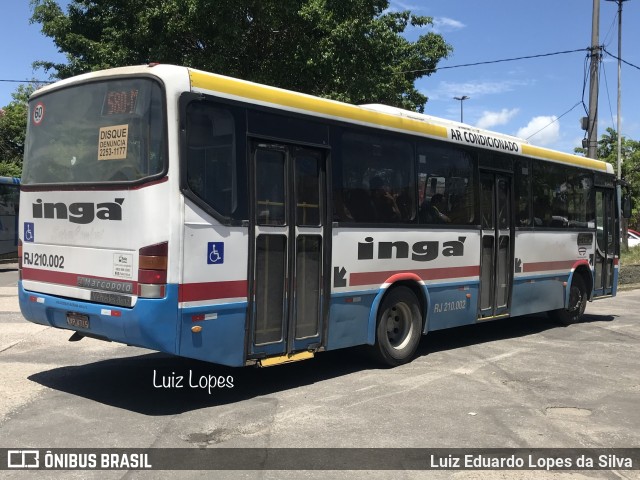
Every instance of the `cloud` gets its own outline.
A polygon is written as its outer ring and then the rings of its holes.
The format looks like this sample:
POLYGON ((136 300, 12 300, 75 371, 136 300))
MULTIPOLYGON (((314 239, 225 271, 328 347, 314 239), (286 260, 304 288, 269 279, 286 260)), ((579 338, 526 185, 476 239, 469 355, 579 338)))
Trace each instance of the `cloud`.
MULTIPOLYGON (((436 33, 450 32, 460 30, 467 27, 465 24, 457 20, 447 17, 435 17, 431 16, 432 20, 432 30, 436 33)), ((428 8, 423 5, 414 2, 410 3, 397 0, 392 0, 389 5, 389 6, 385 12, 400 12, 409 11, 415 15, 424 12, 428 12, 428 8)))
POLYGON ((488 129, 498 125, 503 125, 507 123, 519 112, 519 108, 509 109, 504 108, 500 111, 496 112, 484 111, 480 119, 476 123, 477 128, 483 128, 488 129))
POLYGON ((442 99, 449 99, 455 96, 466 95, 474 97, 493 94, 499 94, 515 90, 518 87, 529 85, 532 82, 528 80, 504 80, 502 81, 491 81, 479 82, 473 81, 458 83, 444 81, 439 83, 438 87, 434 90, 425 92, 431 100, 442 99))
POLYGON ((433 28, 435 32, 449 32, 462 29, 467 26, 461 22, 457 20, 446 17, 433 17, 433 28))
POLYGON ((534 144, 545 146, 557 142, 560 138, 560 127, 557 116, 553 115, 551 116, 539 116, 532 118, 526 126, 518 130, 516 136, 526 139, 531 137, 530 141, 534 144))
POLYGON ((392 0, 390 3, 389 9, 393 11, 406 11, 408 10, 413 12, 424 9, 424 7, 413 4, 408 3, 395 0, 392 0))
POLYGON ((384 13, 395 13, 408 11, 415 15, 424 15, 428 16, 429 8, 419 2, 411 1, 412 0, 406 1, 391 0, 387 9, 384 10, 384 13))

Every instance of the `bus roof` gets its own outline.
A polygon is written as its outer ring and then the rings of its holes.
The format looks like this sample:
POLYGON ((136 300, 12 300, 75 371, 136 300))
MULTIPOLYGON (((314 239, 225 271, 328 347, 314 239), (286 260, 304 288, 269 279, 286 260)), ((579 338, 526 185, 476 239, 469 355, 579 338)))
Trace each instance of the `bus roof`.
POLYGON ((461 123, 380 104, 371 104, 358 106, 283 89, 184 67, 152 64, 117 68, 88 73, 48 85, 35 92, 32 96, 38 96, 51 90, 80 82, 118 75, 130 75, 151 74, 162 78, 175 76, 178 69, 188 71, 192 90, 196 92, 211 93, 222 97, 319 117, 440 139, 447 140, 461 144, 474 146, 492 151, 528 156, 554 162, 573 165, 613 174, 613 167, 606 162, 532 145, 523 139, 461 123))
POLYGON ((189 69, 192 88, 196 91, 209 91, 225 97, 273 107, 285 110, 387 129, 454 141, 458 143, 476 146, 494 151, 520 154, 554 162, 574 165, 613 174, 613 166, 602 161, 531 145, 525 140, 511 136, 478 128, 465 124, 385 105, 373 104, 358 106, 219 75, 193 69, 189 69))

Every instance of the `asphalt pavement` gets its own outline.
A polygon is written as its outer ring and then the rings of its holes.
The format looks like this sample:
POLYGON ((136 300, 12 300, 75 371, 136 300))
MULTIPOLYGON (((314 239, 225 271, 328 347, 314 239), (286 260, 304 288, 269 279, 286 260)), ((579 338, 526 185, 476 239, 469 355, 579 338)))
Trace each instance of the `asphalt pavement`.
MULTIPOLYGON (((509 319, 433 333, 423 338, 415 361, 395 369, 378 368, 357 349, 322 353, 312 360, 269 368, 230 368, 87 338, 79 342, 68 343, 70 332, 27 323, 19 313, 14 285, 0 278, 0 448, 107 448, 111 447, 158 448, 392 447, 397 448, 619 448, 640 446, 640 321, 640 290, 626 290, 614 298, 590 303, 583 323, 562 328, 543 315, 509 319)), ((302 471, 230 471, 201 472, 195 469, 171 474, 176 478, 278 478, 294 475, 298 478, 640 478, 638 470, 613 469, 575 472, 479 471, 302 471)), ((159 478, 163 472, 46 472, 38 478, 159 478)), ((2 478, 27 478, 24 472, 5 471, 2 478)))

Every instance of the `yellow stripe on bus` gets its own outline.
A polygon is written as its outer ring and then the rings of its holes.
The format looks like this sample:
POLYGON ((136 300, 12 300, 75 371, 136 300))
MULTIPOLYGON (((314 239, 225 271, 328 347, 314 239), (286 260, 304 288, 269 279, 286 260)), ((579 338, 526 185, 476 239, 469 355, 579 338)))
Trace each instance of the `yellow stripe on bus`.
POLYGON ((447 138, 447 128, 408 118, 370 111, 357 106, 303 94, 211 74, 189 69, 192 87, 203 89, 290 108, 300 111, 306 111, 334 118, 351 120, 364 123, 384 126, 399 130, 410 131, 442 138, 447 138))
MULTIPOLYGON (((380 112, 371 111, 357 106, 304 94, 217 75, 196 70, 189 69, 190 79, 192 87, 221 93, 227 95, 284 107, 294 110, 313 113, 332 118, 348 120, 391 128, 396 130, 407 131, 447 139, 448 135, 447 127, 431 124, 427 122, 380 112)), ((606 163, 601 161, 555 151, 526 144, 521 144, 522 154, 540 158, 602 171, 607 171, 606 163)))
POLYGON ((527 144, 522 144, 522 153, 526 155, 571 164, 587 168, 604 171, 607 171, 606 163, 602 161, 578 156, 534 146, 527 144))

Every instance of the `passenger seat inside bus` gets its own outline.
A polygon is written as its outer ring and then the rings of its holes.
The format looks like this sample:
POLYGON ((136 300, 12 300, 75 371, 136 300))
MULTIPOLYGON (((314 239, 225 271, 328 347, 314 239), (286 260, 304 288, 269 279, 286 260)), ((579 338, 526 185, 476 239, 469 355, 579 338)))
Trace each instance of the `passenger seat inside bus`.
POLYGON ((352 189, 348 191, 348 196, 347 207, 353 219, 358 222, 375 222, 376 218, 374 207, 368 191, 362 188, 352 189))

